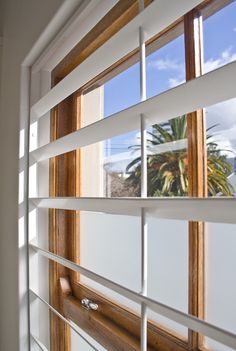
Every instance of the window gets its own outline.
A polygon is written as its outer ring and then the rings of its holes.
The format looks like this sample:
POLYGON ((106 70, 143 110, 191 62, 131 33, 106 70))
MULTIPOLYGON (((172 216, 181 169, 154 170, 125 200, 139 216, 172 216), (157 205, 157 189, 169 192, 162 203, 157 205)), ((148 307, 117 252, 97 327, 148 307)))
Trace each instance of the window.
MULTIPOLYGON (((217 196, 222 195, 219 181, 208 172, 212 154, 218 163, 224 162, 216 141, 209 145, 208 125, 205 121, 205 111, 201 109, 190 113, 177 114, 163 121, 163 117, 154 111, 147 132, 146 150, 142 149, 140 130, 137 125, 130 127, 128 119, 125 128, 112 132, 110 139, 102 129, 95 130, 101 120, 115 120, 116 114, 140 102, 139 51, 136 47, 133 51, 81 86, 53 108, 50 121, 51 141, 60 139, 78 130, 95 127, 91 141, 82 143, 80 148, 70 148, 71 152, 51 154, 50 167, 50 195, 57 205, 49 209, 49 252, 45 256, 51 259, 49 264, 50 290, 50 305, 71 322, 69 328, 54 311, 50 313, 51 350, 74 350, 76 341, 73 333, 71 339, 70 326, 79 325, 85 338, 102 345, 101 350, 139 350, 141 332, 140 323, 144 320, 140 305, 112 288, 115 283, 137 292, 141 291, 141 255, 142 247, 141 235, 143 227, 139 216, 134 217, 127 207, 115 214, 107 208, 101 213, 96 212, 104 198, 120 197, 126 204, 127 196, 133 198, 142 197, 142 176, 143 158, 140 152, 146 152, 147 182, 147 194, 150 200, 164 197, 168 199, 179 198, 217 196), (110 287, 82 274, 73 271, 73 265, 60 261, 59 256, 113 282, 110 287), (56 197, 86 197, 87 205, 82 208, 59 205, 56 197), (80 303, 85 297, 98 305, 98 311, 86 310, 80 303), (103 137, 94 135, 104 132, 103 137)), ((205 317, 205 304, 209 312, 208 301, 204 301, 205 285, 205 254, 205 237, 210 227, 198 218, 185 216, 180 220, 172 211, 172 217, 154 218, 150 215, 146 217, 148 228, 148 251, 147 268, 149 276, 146 297, 202 319, 205 317)), ((170 93, 171 89, 202 75, 204 61, 202 47, 205 32, 202 28, 202 15, 205 22, 220 14, 227 2, 214 0, 204 2, 180 18, 175 18, 175 22, 146 42, 147 97, 151 99, 170 93)), ((53 86, 57 88, 70 73, 100 47, 138 13, 138 1, 120 1, 78 44, 55 68, 52 73, 53 86)), ((148 308, 147 341, 149 350, 200 350, 211 347, 211 342, 195 331, 148 308)), ((39 247, 32 245, 35 251, 44 252, 39 247)), ((226 184, 230 187, 227 173, 225 177, 226 184)))

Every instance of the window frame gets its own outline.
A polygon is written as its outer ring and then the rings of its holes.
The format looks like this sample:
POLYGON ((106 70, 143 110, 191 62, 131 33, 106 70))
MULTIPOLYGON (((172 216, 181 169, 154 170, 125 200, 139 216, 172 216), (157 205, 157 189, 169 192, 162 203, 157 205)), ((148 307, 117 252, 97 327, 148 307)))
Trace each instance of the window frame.
MULTIPOLYGON (((139 350, 139 339, 140 317, 132 312, 89 288, 79 283, 79 274, 71 271, 54 262, 49 263, 49 280, 50 304, 66 317, 77 323, 96 340, 108 349, 117 350, 139 350), (99 314, 92 311, 87 311, 81 306, 80 301, 85 296, 95 301, 101 306, 99 314), (95 331, 100 329, 101 333, 95 331)), ((52 73, 52 87, 68 74, 79 64, 134 17, 138 12, 138 3, 134 0, 120 1, 56 67, 52 73)), ((199 6, 188 13, 147 43, 147 52, 153 50, 168 41, 174 30, 178 31, 180 25, 184 22, 185 53, 186 61, 186 81, 193 79, 202 74, 202 30, 201 16, 207 17, 231 2, 230 0, 206 0, 199 6)), ((51 141, 55 140, 80 128, 81 92, 102 84, 109 77, 124 69, 124 66, 138 61, 138 49, 89 82, 81 89, 66 99, 51 111, 51 141), (65 117, 68 113, 72 116, 71 120, 65 117)), ((207 188, 205 130, 205 117, 203 109, 187 115, 188 139, 188 164, 192 166, 189 170, 189 196, 203 197, 207 195, 207 188)), ((204 222, 189 222, 189 303, 188 312, 197 317, 204 319, 204 222)), ((50 251, 75 262, 79 264, 79 212, 50 209, 49 214, 49 247, 50 251)), ((50 160, 50 196, 80 196, 80 151, 76 150, 64 155, 58 156, 50 160)), ((168 329, 149 321, 148 328, 149 350, 158 350, 165 351, 173 349, 177 351, 190 350, 203 350, 203 337, 194 331, 189 331, 187 341, 168 329)), ((50 342, 52 351, 70 350, 70 328, 56 316, 50 313, 50 342)))

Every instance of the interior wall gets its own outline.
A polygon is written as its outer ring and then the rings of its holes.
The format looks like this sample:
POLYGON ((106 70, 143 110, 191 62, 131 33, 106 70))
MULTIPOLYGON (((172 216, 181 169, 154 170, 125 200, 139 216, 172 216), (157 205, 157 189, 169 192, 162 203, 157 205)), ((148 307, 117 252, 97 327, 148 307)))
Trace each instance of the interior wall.
MULTIPOLYGON (((20 305, 19 304, 19 286, 23 282, 18 280, 18 273, 19 261, 21 255, 25 249, 23 243, 19 255, 18 248, 18 144, 19 120, 20 82, 21 63, 30 50, 32 46, 62 3, 62 0, 23 0, 19 1, 11 0, 1 0, 1 5, 3 42, 2 53, 2 74, 0 77, 0 148, 0 215, 0 275, 1 279, 0 300, 0 351, 7 351, 27 350, 26 341, 22 336, 23 331, 26 326, 22 322, 20 329, 19 322, 19 305, 22 309, 26 300, 24 292, 20 297, 20 305), (21 337, 22 345, 19 344, 19 330, 21 330, 21 337)), ((21 280, 25 278, 21 275, 21 280)))

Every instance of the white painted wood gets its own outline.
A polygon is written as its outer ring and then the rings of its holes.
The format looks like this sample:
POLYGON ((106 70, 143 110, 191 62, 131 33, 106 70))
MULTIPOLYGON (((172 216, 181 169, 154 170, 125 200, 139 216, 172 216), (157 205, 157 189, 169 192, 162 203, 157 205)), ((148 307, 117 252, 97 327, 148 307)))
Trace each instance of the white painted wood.
MULTIPOLYGON (((74 271, 75 271, 112 290, 139 304, 145 303, 144 304, 153 311, 165 317, 182 324, 192 330, 200 333, 235 349, 236 349, 236 335, 215 326, 188 314, 184 313, 173 308, 151 299, 116 283, 93 272, 81 266, 59 256, 36 246, 34 244, 30 244, 31 249, 48 258, 74 271)), ((49 304, 44 301, 48 306, 48 307, 56 312, 49 304)), ((31 292, 36 296, 42 300, 36 293, 31 292)), ((68 320, 64 320, 69 324, 68 320)), ((58 316, 63 319, 64 317, 58 316)))
POLYGON ((78 8, 65 25, 57 34, 54 40, 53 39, 47 48, 34 64, 32 68, 32 73, 38 72, 43 70, 51 73, 51 72, 57 65, 92 28, 93 28, 118 1, 119 0, 95 0, 87 0, 85 1, 80 1, 78 8))
MULTIPOLYGON (((43 298, 34 291, 35 290, 30 289, 30 294, 33 298, 37 298, 38 299, 45 305, 56 315, 66 324, 70 326, 70 328, 74 330, 92 349, 96 351, 99 351, 96 347, 89 342, 80 332, 76 325, 62 315, 52 306, 43 298)), ((38 341, 40 340, 36 339, 34 340, 38 340, 38 341)), ((40 344, 42 345, 41 341, 40 344)), ((44 349, 42 350, 44 351, 44 349)), ((33 249, 33 246, 32 247, 33 249)))
POLYGON ((30 156, 32 162, 40 161, 99 141, 108 139, 140 128, 140 113, 145 116, 146 125, 150 126, 156 123, 160 123, 184 114, 192 112, 200 108, 206 107, 236 97, 235 85, 236 69, 236 62, 232 62, 224 66, 195 79, 187 82, 161 94, 144 101, 104 119, 79 130, 42 147, 32 152, 30 156))
POLYGON ((200 0, 178 0, 177 2, 162 0, 156 0, 117 33, 70 73, 47 94, 35 104, 31 108, 31 118, 35 119, 39 118, 75 91, 82 87, 86 83, 110 66, 139 46, 139 27, 141 26, 145 32, 145 41, 151 38, 200 3, 200 0))
POLYGON ((223 197, 215 198, 192 198, 184 197, 140 198, 84 198, 67 197, 63 198, 32 198, 31 200, 33 204, 39 208, 52 208, 72 210, 90 211, 95 212, 104 212, 104 213, 140 216, 141 210, 144 207, 147 211, 148 215, 160 218, 197 221, 203 221, 221 223, 236 223, 236 199, 223 197))

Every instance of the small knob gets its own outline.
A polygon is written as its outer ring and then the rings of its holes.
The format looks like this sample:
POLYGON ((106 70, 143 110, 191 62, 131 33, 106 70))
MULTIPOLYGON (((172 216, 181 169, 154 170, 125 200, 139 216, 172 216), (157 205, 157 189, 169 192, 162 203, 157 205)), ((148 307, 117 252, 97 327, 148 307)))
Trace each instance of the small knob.
POLYGON ((98 310, 98 304, 97 304, 93 302, 87 298, 83 298, 81 301, 81 305, 88 310, 98 310))

